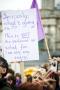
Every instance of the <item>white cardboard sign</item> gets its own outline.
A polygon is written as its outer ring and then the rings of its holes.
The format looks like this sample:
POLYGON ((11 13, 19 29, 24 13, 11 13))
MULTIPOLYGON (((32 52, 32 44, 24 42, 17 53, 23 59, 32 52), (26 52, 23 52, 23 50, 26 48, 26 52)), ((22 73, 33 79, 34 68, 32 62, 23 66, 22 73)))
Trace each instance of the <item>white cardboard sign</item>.
POLYGON ((33 60, 39 60, 39 56, 38 43, 38 38, 37 23, 36 10, 34 9, 28 9, 30 10, 26 10, 16 11, 18 10, 14 11, 13 10, 11 11, 2 11, 2 17, 3 33, 3 47, 4 57, 9 61, 7 62, 12 62, 16 60, 16 61, 20 61, 33 60))

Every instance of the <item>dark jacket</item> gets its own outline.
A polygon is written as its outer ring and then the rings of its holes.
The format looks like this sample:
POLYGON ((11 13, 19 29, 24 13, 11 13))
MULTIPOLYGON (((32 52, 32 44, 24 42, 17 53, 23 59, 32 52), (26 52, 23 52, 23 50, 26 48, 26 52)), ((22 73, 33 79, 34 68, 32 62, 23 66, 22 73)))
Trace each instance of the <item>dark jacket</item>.
POLYGON ((0 90, 13 90, 7 85, 6 80, 7 79, 0 79, 0 90))

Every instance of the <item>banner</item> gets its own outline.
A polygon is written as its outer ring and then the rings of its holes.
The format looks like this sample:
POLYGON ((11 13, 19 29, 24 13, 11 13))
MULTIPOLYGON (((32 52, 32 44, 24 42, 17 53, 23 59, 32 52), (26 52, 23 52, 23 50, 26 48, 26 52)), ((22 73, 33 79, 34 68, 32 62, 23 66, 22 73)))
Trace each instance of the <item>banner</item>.
POLYGON ((44 35, 45 37, 44 33, 43 28, 41 21, 41 17, 40 13, 38 9, 38 5, 36 1, 37 0, 33 0, 32 3, 31 8, 36 8, 37 18, 37 22, 38 34, 38 39, 40 40, 44 39, 44 35))

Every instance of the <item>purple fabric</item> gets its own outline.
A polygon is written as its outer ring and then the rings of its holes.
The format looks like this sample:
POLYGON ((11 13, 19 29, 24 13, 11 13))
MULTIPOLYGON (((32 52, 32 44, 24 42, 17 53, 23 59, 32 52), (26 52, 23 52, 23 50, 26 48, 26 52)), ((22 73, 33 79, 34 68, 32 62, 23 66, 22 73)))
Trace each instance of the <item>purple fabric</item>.
POLYGON ((44 39, 44 35, 45 36, 43 31, 43 27, 41 21, 41 16, 38 9, 38 5, 36 1, 37 0, 33 0, 32 3, 31 8, 36 8, 37 16, 37 22, 38 34, 38 39, 40 40, 44 39))

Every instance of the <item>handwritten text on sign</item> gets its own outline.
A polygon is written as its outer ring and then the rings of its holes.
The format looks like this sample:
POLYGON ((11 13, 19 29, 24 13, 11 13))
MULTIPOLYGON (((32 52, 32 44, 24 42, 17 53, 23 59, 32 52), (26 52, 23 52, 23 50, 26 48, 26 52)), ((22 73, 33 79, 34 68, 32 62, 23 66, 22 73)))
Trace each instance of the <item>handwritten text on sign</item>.
POLYGON ((3 33, 4 39, 3 37, 4 41, 4 57, 10 62, 12 62, 12 60, 22 61, 31 60, 38 60, 39 58, 38 46, 38 42, 37 27, 37 23, 36 14, 36 10, 34 9, 29 9, 31 10, 17 11, 3 11, 2 14, 2 21, 3 29, 3 33))

